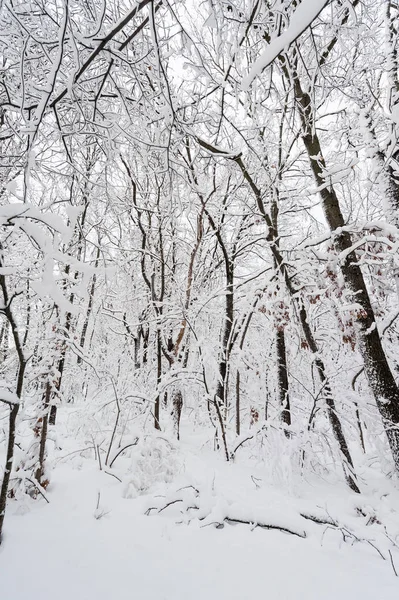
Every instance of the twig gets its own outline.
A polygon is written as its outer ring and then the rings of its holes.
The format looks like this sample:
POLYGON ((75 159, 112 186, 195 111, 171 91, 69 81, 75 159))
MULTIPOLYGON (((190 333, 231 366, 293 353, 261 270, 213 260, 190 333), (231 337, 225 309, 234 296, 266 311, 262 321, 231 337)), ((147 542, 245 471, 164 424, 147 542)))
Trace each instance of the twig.
POLYGON ((120 482, 122 483, 122 479, 121 479, 116 475, 113 473, 107 472, 109 471, 104 471, 104 473, 111 476, 115 478, 120 482))
POLYGON ((235 448, 231 453, 231 455, 230 455, 232 460, 234 459, 236 451, 246 442, 252 439, 253 439, 254 435, 252 435, 242 440, 235 448))
POLYGON ((389 554, 392 567, 393 570, 396 577, 398 577, 398 574, 395 567, 392 555, 391 550, 388 550, 388 552, 389 554))
POLYGON ((273 530, 279 530, 283 532, 291 534, 303 538, 307 537, 306 531, 298 532, 288 528, 281 526, 274 525, 249 521, 227 517, 223 521, 230 523, 235 523, 252 525, 254 528, 259 527, 264 529, 273 530))
POLYGON ((102 470, 102 466, 101 461, 99 445, 97 443, 97 451, 99 466, 100 471, 102 470))
POLYGON ((198 496, 200 494, 199 490, 192 485, 191 484, 186 486, 185 486, 178 489, 177 491, 181 491, 186 489, 190 489, 190 488, 194 490, 198 496))
POLYGON ((137 436, 136 441, 125 446, 121 449, 118 452, 114 457, 111 462, 109 466, 111 469, 116 459, 121 453, 130 447, 137 445, 139 439, 137 436))
POLYGON ((96 454, 96 449, 94 445, 83 449, 74 451, 69 453, 66 455, 62 457, 58 457, 54 462, 54 463, 58 463, 59 461, 63 460, 76 453, 81 453, 86 451, 87 450, 94 450, 96 454))
POLYGON ((43 492, 40 485, 36 482, 27 477, 24 477, 24 479, 25 479, 31 483, 37 490, 40 494, 46 501, 49 505, 50 502, 46 496, 43 492))
POLYGON ((111 381, 114 391, 117 409, 117 412, 113 430, 112 433, 105 461, 105 465, 107 466, 108 465, 108 461, 112 447, 116 432, 119 422, 121 412, 119 399, 118 396, 117 390, 114 382, 112 378, 111 381))
POLYGON ((335 520, 318 517, 304 513, 300 513, 300 516, 304 518, 305 519, 310 520, 316 523, 317 524, 323 524, 338 528, 338 524, 335 520))
POLYGON ((181 499, 177 499, 172 501, 171 501, 164 506, 158 510, 158 513, 160 513, 170 506, 179 502, 183 502, 183 500, 181 499))

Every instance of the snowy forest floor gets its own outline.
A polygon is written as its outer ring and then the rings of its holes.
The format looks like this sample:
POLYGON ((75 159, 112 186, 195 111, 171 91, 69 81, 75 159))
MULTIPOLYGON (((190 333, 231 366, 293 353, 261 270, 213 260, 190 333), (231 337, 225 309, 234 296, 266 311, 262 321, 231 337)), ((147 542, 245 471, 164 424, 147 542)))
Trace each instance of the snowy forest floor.
MULTIPOLYGON (((36 501, 25 495, 9 503, 3 544, 0 550, 0 596, 2 600, 128 600, 239 600, 262 597, 268 600, 398 600, 399 582, 394 571, 399 569, 399 551, 392 540, 399 541, 399 487, 375 471, 359 497, 337 481, 308 480, 272 481, 263 461, 256 459, 243 446, 234 463, 227 463, 201 441, 201 433, 186 435, 183 429, 183 440, 179 445, 164 435, 149 435, 144 445, 134 446, 116 459, 112 469, 105 467, 103 455, 100 467, 92 451, 76 452, 87 445, 87 440, 60 436, 56 444, 50 442, 51 483, 46 493, 49 503, 39 496, 36 501), (254 523, 286 528, 293 533, 254 527, 254 523), (310 515, 326 522, 317 524, 302 515, 310 515), (253 524, 241 524, 239 519, 253 524)), ((78 418, 78 411, 67 408, 60 411, 65 432, 71 418, 78 418)))

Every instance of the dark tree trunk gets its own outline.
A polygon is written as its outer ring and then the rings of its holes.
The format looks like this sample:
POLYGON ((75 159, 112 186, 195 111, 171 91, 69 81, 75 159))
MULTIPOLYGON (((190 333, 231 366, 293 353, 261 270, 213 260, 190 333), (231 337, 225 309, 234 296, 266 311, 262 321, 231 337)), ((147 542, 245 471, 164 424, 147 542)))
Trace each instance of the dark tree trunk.
MULTIPOLYGON (((0 491, 0 546, 2 541, 2 535, 6 509, 8 491, 13 464, 16 436, 17 419, 19 410, 19 403, 14 404, 10 404, 9 422, 9 426, 5 466, 0 491)), ((11 303, 4 275, 0 275, 0 285, 3 295, 3 301, 4 307, 3 312, 10 326, 12 336, 18 359, 18 372, 16 384, 16 395, 19 401, 22 396, 26 363, 17 323, 12 312, 11 303)), ((2 257, 0 253, 0 266, 2 266, 2 257)))
POLYGON ((172 402, 173 412, 174 423, 177 439, 180 440, 180 424, 183 405, 183 398, 181 390, 174 390, 172 398, 172 402))
POLYGON ((238 437, 240 434, 240 372, 237 368, 236 375, 236 398, 235 415, 236 433, 238 437))
POLYGON ((228 368, 230 343, 233 326, 234 312, 234 292, 233 288, 234 272, 233 264, 229 261, 228 265, 226 265, 226 273, 227 281, 224 322, 222 338, 222 344, 219 362, 219 378, 216 391, 216 400, 221 408, 227 409, 228 402, 227 395, 227 390, 228 368))
MULTIPOLYGON (((85 318, 82 329, 80 340, 80 347, 83 352, 85 343, 89 322, 92 311, 94 299, 94 295, 96 283, 96 274, 93 274, 92 282, 89 293, 89 300, 85 318)), ((96 258, 95 263, 95 267, 97 270, 100 256, 100 245, 97 250, 96 258)), ((80 364, 82 363, 82 358, 79 354, 77 358, 77 363, 80 364)))
POLYGON ((356 493, 360 493, 356 480, 353 463, 344 433, 340 419, 337 413, 334 399, 329 381, 326 374, 326 370, 322 359, 319 354, 317 344, 309 325, 305 308, 302 304, 299 311, 299 317, 304 335, 308 346, 314 356, 314 362, 321 382, 324 388, 324 396, 327 408, 327 413, 335 437, 338 443, 343 459, 343 467, 346 480, 350 488, 356 493))
MULTIPOLYGON (((162 376, 162 348, 161 333, 159 329, 157 331, 156 345, 157 349, 157 386, 159 386, 161 382, 162 376)), ((160 395, 158 389, 158 393, 155 401, 154 412, 154 426, 156 430, 161 430, 160 423, 160 395)))
POLYGON ((359 306, 357 321, 357 329, 359 341, 359 348, 364 361, 365 372, 381 416, 397 471, 399 469, 399 391, 384 351, 367 288, 361 269, 357 261, 356 253, 351 250, 352 242, 350 234, 344 230, 345 222, 340 207, 338 198, 332 185, 326 186, 322 171, 326 171, 326 164, 322 154, 321 147, 315 128, 313 111, 309 95, 303 91, 297 76, 294 80, 294 91, 299 107, 303 131, 303 140, 309 159, 311 168, 316 182, 319 187, 325 216, 332 233, 335 250, 342 256, 340 266, 346 286, 352 294, 354 300, 359 306))
POLYGON ((39 484, 42 486, 46 483, 43 479, 45 474, 45 462, 46 446, 48 429, 49 411, 49 406, 51 395, 51 387, 49 381, 46 384, 43 402, 41 421, 42 426, 41 427, 39 453, 38 467, 35 473, 35 478, 39 484))
POLYGON ((14 452, 16 435, 16 425, 19 409, 19 405, 17 404, 11 407, 9 415, 9 428, 6 458, 5 466, 0 494, 0 546, 2 542, 2 537, 3 527, 6 509, 8 489, 13 465, 14 452))
MULTIPOLYGON (((279 404, 281 408, 281 420, 285 425, 290 426, 291 424, 291 416, 289 394, 289 388, 287 362, 285 340, 285 332, 283 328, 277 328, 276 333, 276 343, 277 365, 277 378, 278 386, 279 404)), ((289 436, 288 430, 286 430, 286 435, 289 436)))
POLYGON ((266 210, 263 201, 262 193, 247 170, 240 156, 234 159, 240 168, 245 178, 254 194, 257 201, 258 208, 265 221, 268 228, 268 234, 267 238, 270 244, 270 248, 277 266, 284 280, 286 287, 291 299, 296 305, 298 309, 300 323, 308 345, 314 356, 314 360, 322 385, 324 386, 328 416, 343 459, 343 467, 346 480, 350 488, 359 494, 359 489, 356 483, 356 478, 353 467, 353 463, 346 440, 340 420, 337 413, 331 389, 326 372, 325 367, 320 355, 316 341, 308 323, 306 310, 298 295, 293 282, 288 273, 285 262, 278 246, 275 242, 277 237, 273 221, 271 217, 266 210))

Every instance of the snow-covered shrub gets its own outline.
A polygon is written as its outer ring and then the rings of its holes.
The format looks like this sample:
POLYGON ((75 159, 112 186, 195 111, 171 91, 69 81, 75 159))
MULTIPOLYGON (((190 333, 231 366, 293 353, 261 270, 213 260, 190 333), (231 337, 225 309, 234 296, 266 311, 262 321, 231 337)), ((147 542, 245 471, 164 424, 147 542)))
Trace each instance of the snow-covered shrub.
POLYGON ((134 449, 132 453, 131 463, 129 469, 129 474, 126 478, 126 484, 124 492, 125 498, 133 498, 145 493, 156 484, 170 483, 183 468, 183 463, 177 447, 164 437, 156 436, 145 436, 134 449))

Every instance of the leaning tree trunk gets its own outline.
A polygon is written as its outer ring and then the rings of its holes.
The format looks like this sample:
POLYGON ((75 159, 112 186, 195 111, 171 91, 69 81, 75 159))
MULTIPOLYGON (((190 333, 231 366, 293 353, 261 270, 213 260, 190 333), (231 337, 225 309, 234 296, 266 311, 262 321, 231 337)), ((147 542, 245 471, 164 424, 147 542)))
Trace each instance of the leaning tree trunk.
MULTIPOLYGON (((327 410, 332 429, 342 455, 344 472, 347 483, 353 491, 359 493, 351 457, 340 420, 336 410, 324 364, 320 356, 317 345, 308 323, 305 307, 300 302, 299 309, 299 316, 302 328, 309 347, 315 356, 315 364, 326 393, 327 410)), ((283 277, 287 289, 293 302, 298 306, 299 296, 287 271, 285 262, 279 248, 275 242, 277 238, 272 218, 266 210, 263 200, 263 194, 248 171, 242 159, 242 155, 231 156, 231 154, 217 148, 197 137, 197 140, 201 146, 215 154, 224 156, 237 164, 255 197, 258 209, 264 220, 268 229, 267 239, 273 256, 283 277)))
POLYGON ((357 327, 359 342, 359 348, 363 358, 367 378, 381 416, 396 468, 399 471, 399 390, 389 365, 381 340, 370 298, 362 272, 357 260, 356 254, 352 249, 352 241, 349 232, 345 230, 345 223, 336 192, 331 184, 327 188, 323 173, 327 170, 319 139, 315 129, 314 116, 310 96, 302 90, 297 74, 294 78, 294 92, 299 108, 303 132, 303 141, 308 155, 311 168, 316 182, 319 187, 325 216, 332 233, 333 241, 337 253, 341 255, 340 266, 346 286, 352 294, 354 300, 359 306, 357 321, 357 327))
POLYGON ((327 412, 332 429, 339 446, 343 459, 343 466, 345 478, 350 488, 357 493, 360 493, 356 480, 353 463, 341 422, 336 409, 335 402, 327 375, 324 363, 319 353, 317 344, 309 324, 305 307, 301 304, 299 310, 299 318, 304 335, 308 346, 314 356, 314 362, 321 382, 324 388, 324 396, 327 407, 327 412))
POLYGON ((356 477, 350 452, 336 408, 331 388, 326 371, 325 366, 321 358, 317 344, 308 322, 306 310, 303 304, 299 299, 299 295, 287 270, 285 261, 278 246, 275 242, 277 237, 273 220, 266 210, 263 201, 262 193, 247 170, 240 156, 233 158, 240 168, 256 199, 259 210, 268 228, 268 233, 267 237, 273 257, 284 280, 288 292, 292 302, 298 307, 299 320, 308 345, 314 356, 314 360, 320 380, 324 388, 326 401, 327 411, 332 430, 339 447, 343 460, 343 466, 345 478, 350 488, 358 494, 360 491, 356 482, 356 477))

